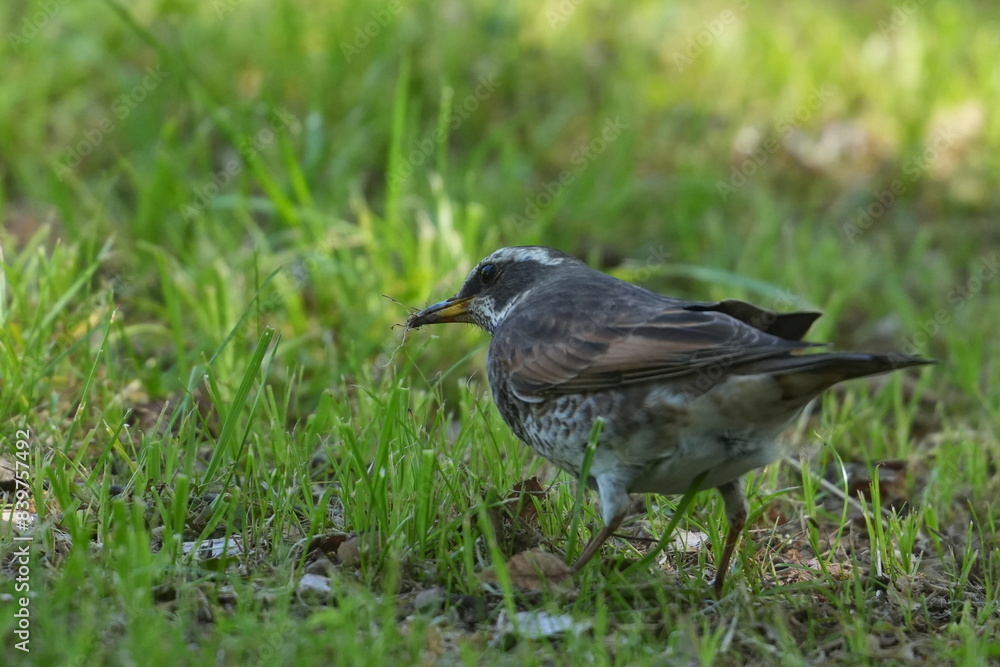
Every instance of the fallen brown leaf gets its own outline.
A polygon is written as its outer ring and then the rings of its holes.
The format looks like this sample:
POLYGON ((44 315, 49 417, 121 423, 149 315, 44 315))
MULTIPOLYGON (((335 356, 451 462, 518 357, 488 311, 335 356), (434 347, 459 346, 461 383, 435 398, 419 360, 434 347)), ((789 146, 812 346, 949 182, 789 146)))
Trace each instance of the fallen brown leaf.
MULTIPOLYGON (((507 563, 508 572, 512 583, 517 587, 532 591, 541 591, 571 576, 572 570, 561 558, 553 554, 539 550, 529 550, 514 555, 507 563)), ((496 576, 493 568, 482 572, 479 577, 485 581, 496 582, 496 576)))

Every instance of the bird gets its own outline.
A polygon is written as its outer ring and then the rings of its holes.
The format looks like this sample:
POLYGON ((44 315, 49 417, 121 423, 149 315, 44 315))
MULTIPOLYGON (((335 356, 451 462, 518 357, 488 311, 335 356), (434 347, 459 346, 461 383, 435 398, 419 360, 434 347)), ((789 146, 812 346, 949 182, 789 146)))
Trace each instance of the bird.
POLYGON ((477 263, 456 295, 410 315, 405 330, 441 323, 471 323, 491 335, 486 365, 492 396, 504 422, 530 449, 570 474, 580 478, 595 421, 602 423, 584 483, 597 490, 604 524, 569 569, 580 572, 618 528, 631 507, 631 493, 682 494, 697 482, 697 490, 717 488, 723 500, 728 530, 712 589, 721 598, 727 570, 749 511, 743 476, 779 458, 778 436, 811 400, 841 381, 932 363, 931 359, 899 353, 819 352, 826 344, 801 340, 821 312, 777 312, 735 299, 704 303, 662 295, 592 268, 567 253, 545 246, 501 247, 477 263))

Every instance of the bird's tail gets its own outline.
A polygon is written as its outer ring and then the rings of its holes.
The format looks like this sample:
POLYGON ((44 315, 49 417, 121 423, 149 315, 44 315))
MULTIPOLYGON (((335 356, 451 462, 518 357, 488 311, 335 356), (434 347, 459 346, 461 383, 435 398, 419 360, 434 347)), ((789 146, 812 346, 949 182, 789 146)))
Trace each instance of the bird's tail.
POLYGON ((937 363, 936 360, 898 353, 883 354, 871 353, 826 353, 779 357, 758 361, 736 371, 741 374, 748 373, 771 374, 782 388, 784 398, 809 400, 833 385, 846 380, 894 371, 905 368, 937 363))

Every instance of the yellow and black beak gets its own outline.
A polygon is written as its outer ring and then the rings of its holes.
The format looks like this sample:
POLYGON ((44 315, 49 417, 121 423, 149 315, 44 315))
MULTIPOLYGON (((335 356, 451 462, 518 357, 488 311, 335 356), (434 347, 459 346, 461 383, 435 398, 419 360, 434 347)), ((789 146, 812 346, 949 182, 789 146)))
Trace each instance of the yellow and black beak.
POLYGON ((453 297, 435 304, 411 316, 407 322, 407 328, 416 328, 426 325, 441 323, 451 323, 455 322, 468 323, 474 323, 469 314, 469 307, 473 297, 453 297))

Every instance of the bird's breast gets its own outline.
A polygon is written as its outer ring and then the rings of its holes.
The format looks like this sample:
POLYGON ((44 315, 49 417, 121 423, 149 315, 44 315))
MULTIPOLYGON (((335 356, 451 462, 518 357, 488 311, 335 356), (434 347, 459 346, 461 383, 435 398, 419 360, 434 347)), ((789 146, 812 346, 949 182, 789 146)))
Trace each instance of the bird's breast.
POLYGON ((504 421, 532 450, 577 477, 582 467, 591 431, 597 418, 605 421, 590 473, 611 472, 626 479, 631 492, 683 493, 692 479, 705 471, 704 489, 732 481, 748 471, 766 464, 777 456, 775 438, 796 411, 784 410, 770 419, 760 403, 770 403, 774 398, 766 395, 766 386, 739 377, 697 397, 667 385, 638 385, 597 392, 544 396, 543 401, 529 402, 518 397, 502 374, 489 374, 494 399, 504 421))

